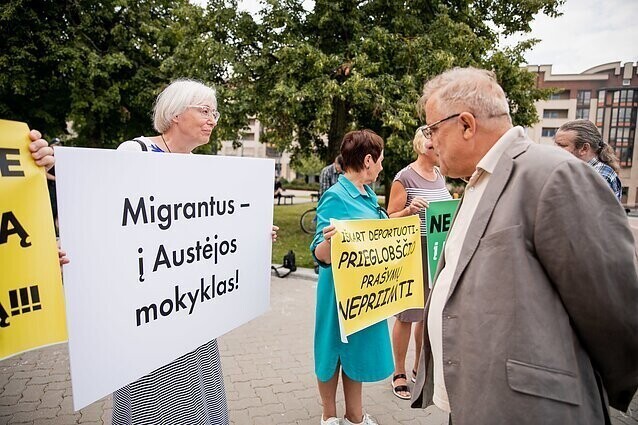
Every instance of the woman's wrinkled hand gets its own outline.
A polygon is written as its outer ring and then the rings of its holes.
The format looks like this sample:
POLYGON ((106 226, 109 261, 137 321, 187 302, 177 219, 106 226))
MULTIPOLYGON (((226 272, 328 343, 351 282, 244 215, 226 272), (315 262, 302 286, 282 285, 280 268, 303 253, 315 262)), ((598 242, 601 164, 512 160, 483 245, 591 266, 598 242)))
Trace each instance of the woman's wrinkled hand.
POLYGON ((66 256, 66 252, 58 248, 59 263, 61 267, 62 266, 69 263, 70 261, 66 256))
POLYGON ((410 215, 417 214, 420 210, 428 208, 429 204, 428 201, 423 198, 419 197, 414 197, 408 206, 409 213, 410 215))
POLYGON ((323 235, 325 241, 330 244, 331 243, 331 239, 337 232, 337 231, 334 225, 331 225, 324 227, 322 231, 323 235))
POLYGON ((39 131, 35 130, 30 130, 29 136, 32 141, 29 145, 29 149, 36 164, 43 167, 48 170, 54 166, 55 161, 53 148, 49 146, 48 142, 44 139, 39 131))

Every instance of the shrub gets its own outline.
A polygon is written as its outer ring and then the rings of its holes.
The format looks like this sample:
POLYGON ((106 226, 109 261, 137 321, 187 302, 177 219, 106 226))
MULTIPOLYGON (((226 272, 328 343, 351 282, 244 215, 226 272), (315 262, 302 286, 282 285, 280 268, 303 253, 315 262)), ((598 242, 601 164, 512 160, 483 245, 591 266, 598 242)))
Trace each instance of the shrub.
POLYGON ((307 190, 312 190, 317 191, 319 188, 319 183, 313 182, 307 183, 302 179, 297 179, 290 182, 284 186, 286 189, 307 190))

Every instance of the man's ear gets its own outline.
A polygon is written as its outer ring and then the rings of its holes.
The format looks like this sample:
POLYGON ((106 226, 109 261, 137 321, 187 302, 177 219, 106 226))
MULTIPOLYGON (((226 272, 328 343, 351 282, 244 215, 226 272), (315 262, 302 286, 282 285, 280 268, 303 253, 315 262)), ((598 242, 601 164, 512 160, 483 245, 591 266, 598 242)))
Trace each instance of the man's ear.
POLYGON ((464 112, 459 115, 459 119, 463 127, 463 138, 468 140, 475 136, 476 132, 476 119, 473 114, 468 112, 464 112))

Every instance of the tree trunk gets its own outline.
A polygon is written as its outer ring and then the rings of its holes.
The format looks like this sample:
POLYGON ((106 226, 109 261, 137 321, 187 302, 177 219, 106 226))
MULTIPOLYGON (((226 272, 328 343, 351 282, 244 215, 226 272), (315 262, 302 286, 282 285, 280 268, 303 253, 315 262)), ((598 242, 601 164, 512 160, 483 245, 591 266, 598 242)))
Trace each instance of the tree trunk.
POLYGON ((335 157, 339 154, 342 139, 345 134, 348 123, 350 121, 348 112, 349 106, 347 101, 338 97, 334 97, 332 101, 333 110, 332 113, 330 127, 328 134, 328 142, 327 157, 323 158, 325 163, 329 164, 333 162, 335 157))
POLYGON ((393 181, 391 177, 386 175, 383 182, 384 186, 384 194, 385 204, 386 210, 389 203, 389 202, 391 187, 393 181))

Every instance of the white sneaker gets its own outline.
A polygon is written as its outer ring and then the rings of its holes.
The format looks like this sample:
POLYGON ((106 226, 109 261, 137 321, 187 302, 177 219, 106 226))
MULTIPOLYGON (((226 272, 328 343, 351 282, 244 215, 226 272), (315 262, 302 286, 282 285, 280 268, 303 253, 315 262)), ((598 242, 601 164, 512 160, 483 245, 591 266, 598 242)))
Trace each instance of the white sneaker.
POLYGON ((323 419, 323 417, 322 415, 321 421, 321 425, 342 425, 341 419, 334 417, 329 418, 326 420, 323 419))
POLYGON ((344 416, 343 425, 378 425, 378 424, 371 416, 366 413, 367 414, 364 414, 362 422, 358 423, 353 423, 351 422, 346 418, 344 416))

